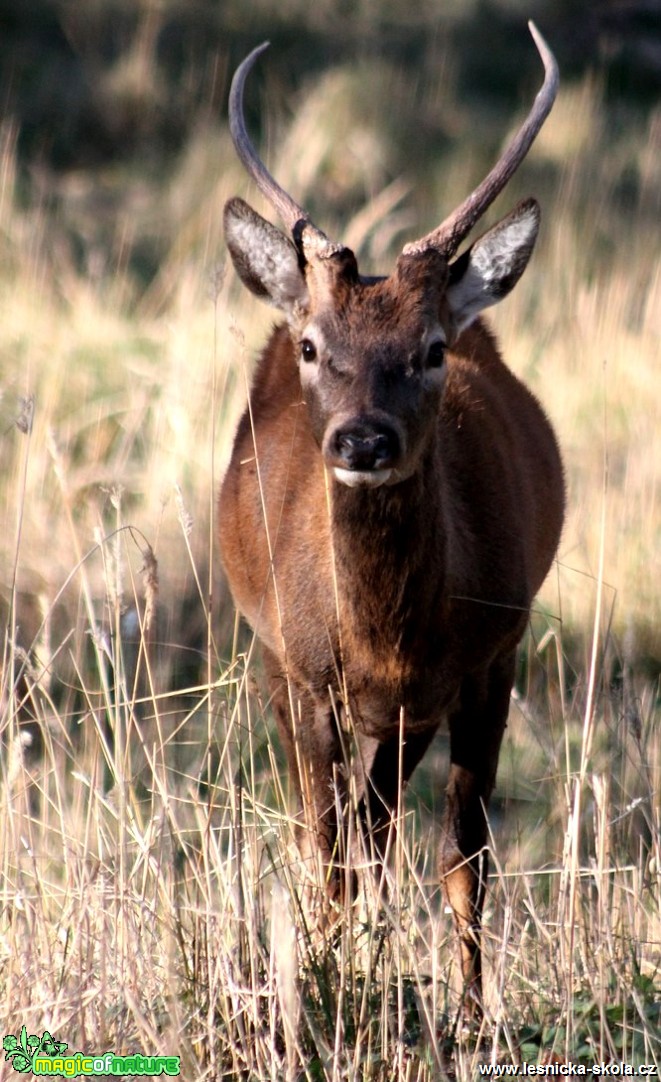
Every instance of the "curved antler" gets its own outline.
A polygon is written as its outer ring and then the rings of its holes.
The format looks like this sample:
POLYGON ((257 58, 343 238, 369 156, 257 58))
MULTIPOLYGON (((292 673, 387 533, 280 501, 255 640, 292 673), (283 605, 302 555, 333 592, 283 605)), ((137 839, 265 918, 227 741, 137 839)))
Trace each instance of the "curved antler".
POLYGON ((338 249, 312 222, 308 214, 276 181, 262 162, 251 141, 246 128, 243 109, 243 93, 246 79, 256 60, 270 46, 268 41, 253 50, 238 67, 232 81, 229 98, 229 119, 231 136, 239 158, 265 198, 269 201, 307 257, 331 254, 338 249))
POLYGON ((503 189, 525 157, 551 109, 557 94, 559 79, 558 67, 553 54, 531 20, 528 25, 545 68, 545 77, 528 116, 496 164, 473 192, 434 230, 420 239, 406 245, 403 250, 404 255, 414 254, 429 248, 440 249, 447 258, 452 257, 463 240, 503 189))

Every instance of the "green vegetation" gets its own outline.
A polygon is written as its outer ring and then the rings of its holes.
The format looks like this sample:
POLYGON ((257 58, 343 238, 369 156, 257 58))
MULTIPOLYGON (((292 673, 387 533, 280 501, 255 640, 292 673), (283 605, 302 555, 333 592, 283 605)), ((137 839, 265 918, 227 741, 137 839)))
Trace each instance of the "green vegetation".
POLYGON ((661 653, 658 365, 661 301, 658 229, 661 195, 660 114, 648 93, 656 75, 637 60, 643 26, 621 32, 617 49, 604 26, 581 52, 587 6, 556 4, 418 4, 414 16, 398 2, 239 3, 33 0, 42 17, 30 21, 22 4, 2 0, 2 66, 10 108, 0 132, 0 497, 6 527, 0 537, 0 1009, 8 1033, 50 1033, 84 1051, 181 1055, 184 1079, 473 1079, 477 1061, 661 1063, 661 886, 659 676, 661 653), (329 232, 355 245, 366 268, 386 269, 403 242, 437 222, 483 174, 540 76, 524 24, 531 13, 557 49, 565 76, 558 103, 530 157, 489 220, 532 191, 543 202, 543 235, 529 271, 493 319, 508 361, 542 399, 558 430, 568 472, 569 516, 557 566, 538 601, 521 664, 492 814, 494 862, 486 913, 487 1040, 463 1035, 453 930, 435 878, 434 837, 448 755, 440 735, 416 777, 387 884, 362 877, 360 899, 325 939, 316 929, 294 854, 287 786, 250 638, 236 624, 217 564, 213 527, 217 489, 253 362, 273 315, 241 292, 226 265, 220 222, 225 198, 250 191, 234 158, 222 110, 232 66, 258 39, 273 39, 250 93, 251 120, 272 170, 329 232), (610 41, 610 67, 598 65, 599 44, 610 41))

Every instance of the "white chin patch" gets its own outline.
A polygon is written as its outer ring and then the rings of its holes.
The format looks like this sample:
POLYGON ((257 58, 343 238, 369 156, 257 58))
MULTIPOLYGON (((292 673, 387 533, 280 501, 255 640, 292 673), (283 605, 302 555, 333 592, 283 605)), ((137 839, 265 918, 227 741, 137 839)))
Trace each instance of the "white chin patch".
POLYGON ((392 468, 363 471, 352 470, 334 467, 333 471, 336 479, 341 483, 350 487, 378 487, 384 484, 391 478, 393 472, 392 468))

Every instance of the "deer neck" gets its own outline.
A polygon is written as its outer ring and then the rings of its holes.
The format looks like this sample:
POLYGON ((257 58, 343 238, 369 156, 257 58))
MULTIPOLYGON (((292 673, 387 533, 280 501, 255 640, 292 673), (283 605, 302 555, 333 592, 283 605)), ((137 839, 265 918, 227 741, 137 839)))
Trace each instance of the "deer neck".
POLYGON ((446 535, 438 467, 428 462, 413 477, 399 484, 372 489, 351 489, 334 481, 331 496, 332 541, 339 608, 345 632, 389 650, 408 652, 417 648, 406 636, 427 634, 430 614, 442 612, 446 578, 446 535))

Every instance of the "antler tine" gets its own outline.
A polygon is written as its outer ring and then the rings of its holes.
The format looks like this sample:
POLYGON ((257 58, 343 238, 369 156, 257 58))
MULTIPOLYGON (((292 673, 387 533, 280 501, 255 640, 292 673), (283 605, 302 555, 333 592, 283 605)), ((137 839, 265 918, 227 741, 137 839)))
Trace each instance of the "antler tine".
POLYGON ((334 249, 325 235, 312 223, 308 214, 277 182, 264 165, 254 147, 246 129, 243 107, 243 95, 246 79, 256 60, 269 46, 270 42, 264 42, 253 50, 243 61, 234 74, 229 95, 229 119, 231 136, 239 158, 265 198, 269 201, 293 236, 308 254, 321 254, 329 247, 334 249))
POLYGON ((429 248, 438 248, 450 259, 463 240, 503 189, 525 157, 550 111, 556 98, 559 82, 559 72, 554 56, 534 23, 530 21, 528 25, 544 66, 545 76, 543 84, 526 119, 496 164, 474 191, 434 230, 422 238, 406 245, 403 250, 404 255, 414 254, 429 248))

